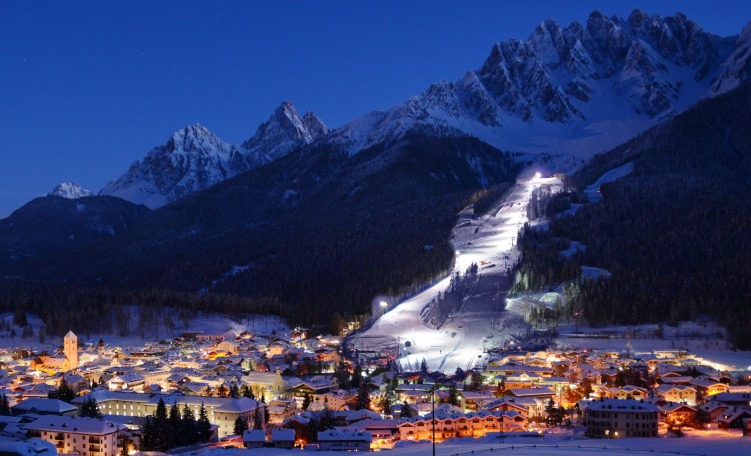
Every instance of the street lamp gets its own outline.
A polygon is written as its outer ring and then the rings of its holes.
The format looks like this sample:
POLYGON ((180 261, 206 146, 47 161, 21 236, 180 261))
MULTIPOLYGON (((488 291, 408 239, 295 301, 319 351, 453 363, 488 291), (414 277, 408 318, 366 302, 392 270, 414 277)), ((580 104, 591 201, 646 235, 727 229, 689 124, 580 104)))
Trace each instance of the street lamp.
POLYGON ((435 393, 436 385, 432 385, 429 392, 431 399, 432 411, 432 415, 431 419, 432 423, 432 456, 435 456, 435 393))
POLYGON ((384 300, 383 300, 379 303, 381 310, 381 314, 384 316, 388 309, 388 302, 384 300))

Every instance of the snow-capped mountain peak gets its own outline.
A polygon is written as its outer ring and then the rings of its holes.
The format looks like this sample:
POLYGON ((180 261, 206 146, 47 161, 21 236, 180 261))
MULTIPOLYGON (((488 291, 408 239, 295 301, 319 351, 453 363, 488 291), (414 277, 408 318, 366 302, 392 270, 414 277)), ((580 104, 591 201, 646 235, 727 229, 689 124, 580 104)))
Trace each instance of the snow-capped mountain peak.
POLYGON ((169 138, 165 145, 156 147, 149 152, 143 160, 134 162, 123 176, 113 180, 104 187, 99 194, 117 196, 138 204, 143 204, 152 209, 178 199, 192 192, 206 188, 226 178, 234 172, 229 164, 237 147, 224 142, 203 126, 196 124, 177 131, 169 138))
POLYGON ((670 17, 653 16, 635 9, 626 19, 593 11, 583 25, 575 21, 564 28, 552 19, 542 21, 525 41, 513 39, 494 45, 484 64, 457 81, 433 84, 423 93, 386 111, 370 113, 332 132, 328 140, 343 146, 351 154, 384 140, 394 140, 410 128, 427 129, 445 134, 470 134, 497 147, 560 157, 561 168, 570 168, 595 153, 611 148, 669 116, 689 107, 709 90, 711 82, 723 65, 729 74, 714 86, 732 87, 736 80, 746 80, 749 76, 749 39, 739 39, 732 57, 724 64, 733 51, 735 38, 723 38, 704 31, 699 25, 679 13, 670 17))
POLYGON ((721 69, 712 85, 710 92, 710 96, 721 94, 733 89, 751 77, 751 22, 749 22, 742 31, 736 42, 736 46, 734 51, 723 64, 721 69))
POLYGON ((49 196, 56 196, 68 199, 77 199, 83 197, 92 196, 93 192, 85 189, 79 185, 75 183, 59 183, 49 194, 49 196))
POLYGON ((257 133, 240 147, 223 141, 206 128, 198 124, 190 125, 175 132, 164 145, 153 148, 143 160, 134 162, 123 176, 113 180, 104 187, 99 194, 116 196, 153 209, 181 198, 191 193, 205 189, 228 178, 262 165, 285 155, 301 145, 308 144, 328 132, 322 121, 311 112, 300 118, 292 102, 281 103, 267 122, 258 127, 257 133))
POLYGON ((260 125, 254 135, 242 144, 242 148, 252 154, 265 154, 270 160, 274 160, 287 154, 292 150, 304 144, 309 144, 318 138, 328 133, 328 129, 324 124, 313 112, 308 112, 301 118, 294 106, 290 101, 284 101, 275 111, 268 121, 260 125))

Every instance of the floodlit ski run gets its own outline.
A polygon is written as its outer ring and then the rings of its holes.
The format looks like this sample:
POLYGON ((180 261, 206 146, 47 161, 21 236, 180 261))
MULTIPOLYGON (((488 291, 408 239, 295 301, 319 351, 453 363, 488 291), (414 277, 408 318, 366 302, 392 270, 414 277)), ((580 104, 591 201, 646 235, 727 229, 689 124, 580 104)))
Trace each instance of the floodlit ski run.
MULTIPOLYGON (((507 284, 486 298, 488 306, 483 312, 470 314, 464 311, 437 330, 425 326, 420 320, 420 314, 427 305, 449 286, 450 275, 415 296, 389 308, 369 329, 351 339, 352 347, 362 351, 387 351, 393 354, 398 350, 399 361, 403 367, 417 369, 424 357, 430 369, 452 373, 458 368, 467 369, 486 361, 483 347, 498 346, 515 328, 506 326, 502 322, 507 284)), ((459 218, 452 234, 452 243, 456 251, 456 260, 452 275, 456 270, 463 274, 472 263, 479 265, 479 275, 498 276, 498 283, 508 283, 504 277, 506 270, 517 259, 516 240, 519 230, 527 220, 526 206, 534 188, 543 185, 561 186, 560 179, 553 177, 541 177, 539 173, 529 178, 520 180, 508 194, 501 205, 485 216, 474 218, 472 206, 459 213, 459 218)))

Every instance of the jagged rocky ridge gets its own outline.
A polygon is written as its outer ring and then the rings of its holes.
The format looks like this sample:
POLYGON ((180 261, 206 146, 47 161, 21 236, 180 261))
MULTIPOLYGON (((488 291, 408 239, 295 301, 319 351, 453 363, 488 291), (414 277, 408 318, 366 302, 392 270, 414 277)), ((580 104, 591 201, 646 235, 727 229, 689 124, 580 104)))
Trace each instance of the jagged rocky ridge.
POLYGON ((540 23, 526 41, 513 39, 494 45, 484 64, 457 81, 432 84, 426 91, 386 111, 371 112, 331 132, 312 112, 300 117, 291 103, 285 101, 252 137, 238 146, 227 144, 201 126, 190 126, 174 134, 166 145, 155 148, 141 161, 136 161, 124 175, 108 184, 100 194, 117 196, 155 208, 284 156, 294 149, 320 139, 354 154, 377 144, 394 143, 411 130, 441 136, 472 135, 498 148, 525 151, 531 160, 544 162, 553 169, 570 170, 595 153, 612 148, 699 100, 733 88, 749 77, 749 26, 738 38, 712 35, 681 13, 666 18, 635 10, 626 19, 593 11, 584 24, 576 22, 564 27, 551 18, 540 23))
POLYGON ((51 196, 57 196, 68 199, 76 199, 93 195, 92 191, 85 189, 79 185, 75 183, 60 183, 48 194, 51 196))
MULTIPOLYGON (((701 98, 715 95, 717 90, 712 84, 721 73, 729 72, 740 81, 747 79, 748 72, 727 69, 748 65, 748 39, 723 38, 707 32, 680 13, 670 17, 652 16, 636 9, 628 18, 607 17, 598 11, 593 12, 584 25, 575 22, 564 28, 552 19, 541 22, 526 41, 511 40, 495 45, 483 65, 456 82, 437 82, 421 94, 387 111, 370 113, 331 133, 330 140, 344 145, 352 154, 373 144, 396 139, 409 130, 426 126, 446 134, 456 131, 469 133, 495 146, 568 158, 584 159, 618 144, 671 115, 683 110, 701 98)), ((571 167, 581 162, 575 159, 552 166, 571 167)))
POLYGON ((203 190, 221 181, 262 165, 285 155, 299 146, 311 143, 329 130, 312 111, 300 117, 292 103, 284 102, 265 123, 261 124, 254 135, 239 146, 226 143, 203 126, 192 125, 175 132, 165 145, 152 149, 143 160, 134 162, 123 176, 113 180, 101 190, 100 195, 116 196, 153 209, 182 198, 188 194, 203 190))

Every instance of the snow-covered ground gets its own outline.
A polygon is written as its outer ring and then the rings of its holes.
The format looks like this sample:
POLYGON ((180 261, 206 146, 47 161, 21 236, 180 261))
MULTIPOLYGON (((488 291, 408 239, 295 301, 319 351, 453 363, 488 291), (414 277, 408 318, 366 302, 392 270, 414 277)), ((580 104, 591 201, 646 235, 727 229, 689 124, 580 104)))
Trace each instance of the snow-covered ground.
MULTIPOLYGON (((693 432, 688 430, 683 438, 626 438, 614 440, 572 439, 570 433, 559 435, 547 435, 543 438, 506 437, 503 444, 497 444, 497 438, 489 436, 479 439, 455 439, 436 445, 436 456, 507 454, 517 456, 537 456, 541 455, 568 456, 633 454, 731 456, 746 456, 751 453, 751 437, 742 437, 739 432, 710 431, 693 432)), ((239 449, 214 449, 201 451, 195 454, 202 456, 245 456, 250 454, 262 456, 286 456, 300 454, 300 449, 288 450, 266 448, 249 450, 239 449)), ((427 442, 415 443, 405 442, 403 446, 399 445, 388 453, 394 456, 427 456, 432 454, 432 445, 427 442)), ((319 451, 310 454, 327 455, 341 454, 341 452, 319 451)))
POLYGON ((402 365, 417 368, 424 357, 430 369, 454 372, 457 367, 466 369, 485 362, 484 346, 497 345, 503 338, 522 330, 503 311, 505 304, 505 293, 510 283, 505 274, 506 268, 515 262, 519 254, 515 246, 519 229, 527 220, 526 207, 533 189, 541 185, 560 186, 560 180, 553 177, 542 177, 538 175, 520 180, 509 193, 500 207, 488 215, 475 218, 471 206, 462 212, 452 234, 452 243, 457 252, 454 270, 463 274, 472 263, 478 264, 481 284, 473 306, 468 303, 458 317, 446 323, 439 330, 426 327, 420 320, 420 314, 426 306, 449 286, 449 276, 415 296, 391 308, 366 331, 353 337, 350 341, 358 350, 376 350, 393 349, 398 346, 402 365))
MULTIPOLYGON (((80 344, 96 344, 101 338, 108 347, 141 347, 151 342, 156 342, 162 339, 176 337, 182 332, 193 331, 201 331, 208 334, 230 334, 234 337, 246 330, 253 334, 262 335, 270 335, 275 334, 281 337, 289 336, 290 328, 280 317, 271 315, 251 315, 240 321, 217 315, 202 315, 191 321, 187 327, 179 327, 170 333, 167 329, 163 328, 157 333, 149 333, 142 337, 137 329, 137 311, 134 307, 131 314, 131 333, 126 336, 120 336, 116 334, 105 334, 98 331, 93 331, 88 335, 81 332, 77 333, 80 344)), ((16 328, 16 337, 11 337, 7 331, 0 332, 0 348, 24 348, 36 350, 49 350, 62 346, 62 339, 65 334, 53 335, 48 336, 44 342, 40 342, 38 337, 22 338, 20 328, 16 328)), ((27 319, 36 335, 43 323, 36 315, 27 314, 27 319)), ((0 314, 0 321, 13 322, 13 317, 11 313, 0 314)))
MULTIPOLYGON (((505 346, 525 328, 520 322, 519 300, 506 300, 505 293, 511 281, 505 276, 506 266, 516 261, 518 254, 515 243, 519 228, 527 221, 526 207, 533 189, 541 185, 561 186, 559 179, 536 176, 519 181, 506 197, 500 208, 486 216, 474 218, 471 207, 462 212, 453 231, 452 242, 457 252, 454 270, 463 273, 471 263, 479 264, 480 283, 486 282, 469 300, 460 314, 439 329, 427 328, 419 319, 424 307, 449 286, 449 277, 391 308, 366 331, 350 339, 353 347, 362 350, 398 350, 402 367, 417 369, 424 358, 430 369, 451 373, 458 367, 466 369, 488 361, 483 348, 505 346), (506 307, 512 312, 503 312, 506 307)), ((664 327, 664 338, 652 337, 658 325, 641 325, 636 337, 625 339, 625 334, 630 328, 588 328, 581 326, 575 329, 595 333, 608 332, 609 337, 569 337, 575 330, 574 324, 559 326, 556 331, 562 335, 555 342, 560 345, 597 350, 623 350, 628 346, 635 352, 648 352, 655 350, 686 349, 705 363, 723 370, 747 369, 751 364, 751 353, 731 350, 726 340, 720 337, 724 331, 708 322, 697 324, 684 322, 677 328, 664 327), (696 337, 686 337, 693 332, 696 337)), ((633 161, 605 173, 587 189, 592 202, 599 201, 599 185, 616 180, 633 172, 633 161)), ((582 272, 588 276, 610 276, 608 271, 587 265, 582 272)), ((550 306, 554 303, 558 293, 543 293, 549 296, 550 306)), ((584 245, 577 244, 574 248, 585 249, 584 245)), ((536 303, 542 296, 532 298, 536 303)))
POLYGON ((633 171, 634 163, 633 161, 610 170, 604 174, 592 184, 585 188, 585 193, 587 196, 590 203, 595 203, 603 199, 600 190, 600 186, 606 183, 611 182, 626 176, 633 171))

